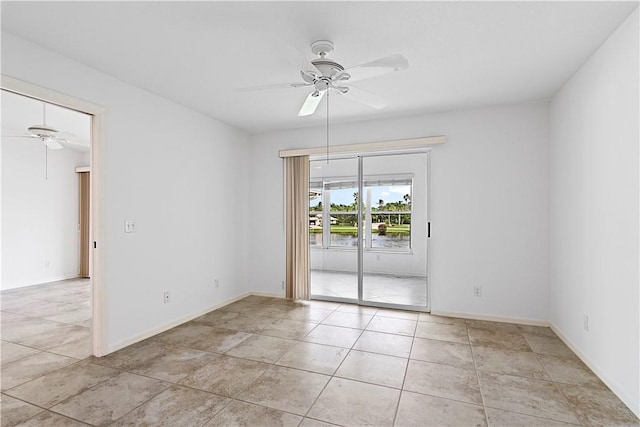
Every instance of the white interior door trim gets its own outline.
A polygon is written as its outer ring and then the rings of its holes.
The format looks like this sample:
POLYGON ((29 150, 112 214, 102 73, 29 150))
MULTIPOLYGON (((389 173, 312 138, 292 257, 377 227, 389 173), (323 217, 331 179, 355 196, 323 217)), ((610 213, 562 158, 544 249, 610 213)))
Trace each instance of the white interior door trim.
POLYGON ((101 242, 90 253, 91 299, 92 321, 92 349, 93 355, 99 357, 105 354, 102 329, 103 321, 102 299, 103 291, 102 273, 103 275, 102 260, 103 246, 102 231, 100 225, 101 200, 99 196, 100 192, 101 174, 99 159, 99 148, 104 139, 106 109, 101 106, 46 88, 5 75, 0 75, 0 85, 2 89, 22 95, 37 99, 84 113, 92 115, 91 138, 90 148, 91 170, 90 186, 91 190, 90 242, 101 242))

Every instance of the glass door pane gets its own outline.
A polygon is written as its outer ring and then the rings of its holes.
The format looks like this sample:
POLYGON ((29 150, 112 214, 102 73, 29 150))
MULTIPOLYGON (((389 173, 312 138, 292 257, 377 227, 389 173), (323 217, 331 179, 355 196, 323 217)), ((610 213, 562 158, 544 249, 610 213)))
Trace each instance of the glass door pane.
POLYGON ((358 233, 359 227, 357 202, 358 198, 358 158, 331 159, 329 163, 325 160, 310 160, 309 230, 310 254, 310 277, 311 293, 313 298, 358 302, 358 233))
POLYGON ((425 308, 427 304, 427 153, 422 153, 372 156, 362 158, 363 223, 362 286, 362 298, 361 303, 366 304, 425 308))

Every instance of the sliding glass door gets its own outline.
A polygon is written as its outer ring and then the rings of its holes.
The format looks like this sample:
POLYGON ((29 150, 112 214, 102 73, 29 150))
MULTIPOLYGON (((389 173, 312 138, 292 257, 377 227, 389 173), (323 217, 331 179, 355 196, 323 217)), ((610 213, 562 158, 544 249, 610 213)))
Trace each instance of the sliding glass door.
POLYGON ((310 272, 311 294, 319 298, 353 302, 358 302, 358 257, 360 221, 358 219, 358 158, 339 159, 310 161, 309 230, 310 252, 310 272))
POLYGON ((310 162, 310 223, 311 293, 313 298, 354 302, 367 305, 425 310, 428 306, 427 265, 427 235, 428 231, 427 200, 427 152, 426 153, 372 155, 310 162))

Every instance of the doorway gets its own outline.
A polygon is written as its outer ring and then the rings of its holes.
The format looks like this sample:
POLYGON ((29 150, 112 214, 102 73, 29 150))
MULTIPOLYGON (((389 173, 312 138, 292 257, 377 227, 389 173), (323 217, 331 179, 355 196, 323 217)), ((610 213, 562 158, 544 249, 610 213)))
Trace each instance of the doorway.
POLYGON ((428 288, 428 236, 429 230, 428 207, 428 151, 411 153, 372 154, 330 159, 310 159, 309 212, 310 280, 312 298, 373 306, 427 311, 429 307, 428 288))
MULTIPOLYGON (((86 151, 88 168, 91 172, 89 180, 89 190, 91 203, 89 210, 89 275, 88 284, 86 292, 89 296, 88 301, 82 304, 89 307, 90 319, 85 325, 89 327, 90 354, 101 357, 104 353, 104 345, 102 337, 101 284, 102 272, 98 242, 101 236, 100 227, 99 188, 99 164, 98 147, 103 138, 104 120, 105 109, 97 105, 26 82, 3 75, 1 80, 2 92, 10 93, 53 105, 58 108, 68 109, 86 115, 90 117, 88 150, 86 151)), ((77 195, 78 178, 72 169, 76 186, 75 191, 77 195)), ((75 231, 79 231, 76 224, 75 231)), ((4 114, 6 109, 2 108, 4 114)))

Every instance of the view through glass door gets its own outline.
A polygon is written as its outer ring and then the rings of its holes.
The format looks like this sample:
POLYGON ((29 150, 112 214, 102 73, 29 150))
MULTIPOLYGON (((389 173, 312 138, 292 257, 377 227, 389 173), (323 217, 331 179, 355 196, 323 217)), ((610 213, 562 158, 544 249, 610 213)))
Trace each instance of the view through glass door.
POLYGON ((311 293, 313 298, 350 302, 368 305, 424 310, 428 305, 427 268, 427 152, 410 154, 374 155, 342 159, 310 161, 310 205, 309 212, 311 293))

